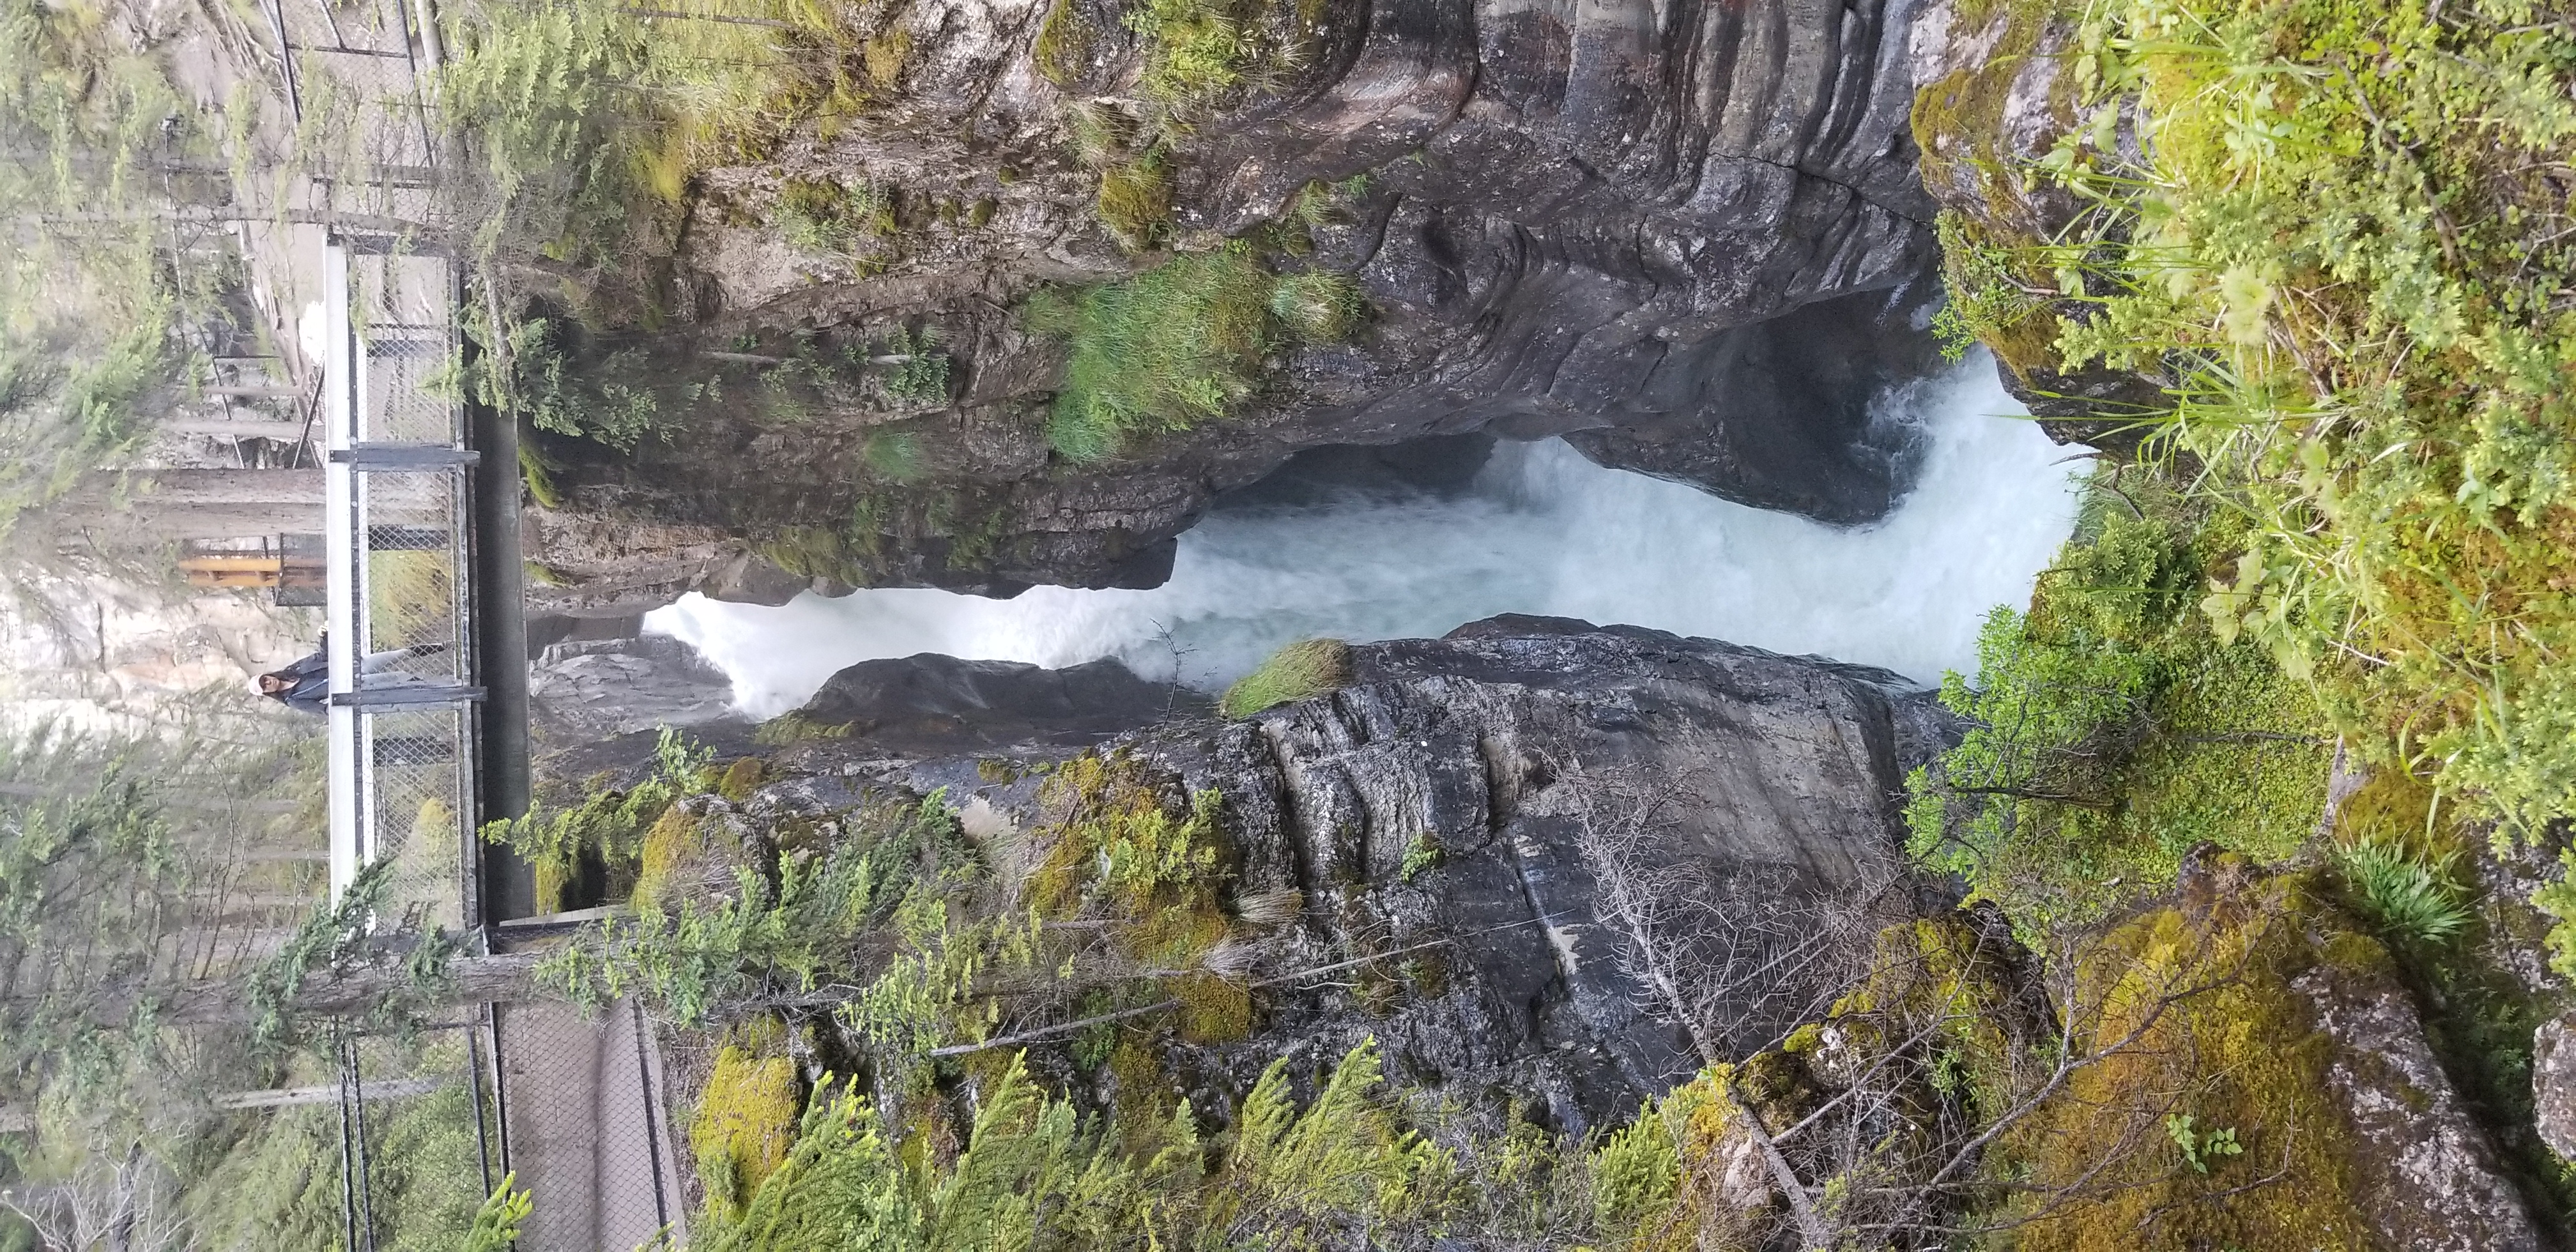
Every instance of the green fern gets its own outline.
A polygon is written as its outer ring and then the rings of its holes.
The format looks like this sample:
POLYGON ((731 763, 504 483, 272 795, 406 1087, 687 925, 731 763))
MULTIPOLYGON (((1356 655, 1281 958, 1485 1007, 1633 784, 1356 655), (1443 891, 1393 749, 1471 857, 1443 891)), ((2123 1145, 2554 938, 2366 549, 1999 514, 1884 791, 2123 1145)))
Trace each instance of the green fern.
POLYGON ((1234 1142, 1212 1172, 1187 1102, 1145 1127, 1125 1128, 1085 1122, 1070 1102, 1049 1097, 1032 1082, 1020 1057, 984 1088, 965 1149, 944 1163, 899 1141, 853 1083, 824 1093, 807 1113, 788 1159, 753 1195, 740 1221, 722 1229, 705 1245, 714 1252, 779 1252, 829 1246, 938 1252, 1041 1247, 1126 1248, 1313 1247, 1336 1231, 1381 1226, 1417 1213, 1436 1188, 1441 1155, 1402 1128, 1385 1097, 1375 1043, 1367 1040, 1346 1054, 1312 1104, 1301 1112, 1291 1097, 1285 1062, 1273 1063, 1245 1101, 1234 1142))

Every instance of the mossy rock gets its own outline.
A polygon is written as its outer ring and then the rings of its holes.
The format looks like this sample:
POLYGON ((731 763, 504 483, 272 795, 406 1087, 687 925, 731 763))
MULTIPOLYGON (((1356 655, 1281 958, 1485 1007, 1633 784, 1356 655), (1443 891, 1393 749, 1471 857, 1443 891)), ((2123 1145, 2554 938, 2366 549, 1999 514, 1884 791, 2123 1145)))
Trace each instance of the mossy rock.
POLYGON ((803 1107, 802 1085, 794 1063, 784 1055, 761 1055, 774 1042, 764 1037, 767 1032, 749 1031, 723 1047, 699 1100, 689 1137, 708 1211, 725 1222, 737 1217, 763 1181, 783 1163, 794 1140, 803 1107))
POLYGON ((2485 1161, 2416 1161, 2421 1144, 2475 1134, 2428 1052, 2388 953, 2327 903, 2309 874, 2262 875, 2233 856, 2207 859, 2188 874, 2180 902, 2141 914, 2115 929, 2080 961, 2080 996, 2097 1009, 2082 1023, 2078 1046, 2111 1049, 2099 1062, 2075 1070, 2061 1092, 1997 1143, 1998 1164, 2038 1194, 2088 1178, 2083 1198, 2030 1216, 2015 1245, 2030 1252, 2208 1248, 2375 1249, 2390 1246, 2502 1246, 2456 1243, 2441 1228, 2485 1223, 2497 1237, 2523 1219, 2505 1184, 2485 1161), (2230 1130, 2243 1153, 2191 1162, 2167 1118, 2188 1115, 2201 1134, 2230 1130), (2446 1214, 2437 1194, 2470 1208, 2446 1214))
POLYGON ((1134 251, 1150 247, 1170 225, 1172 212, 1172 185, 1168 159, 1158 147, 1135 159, 1104 170, 1095 205, 1099 219, 1124 246, 1134 251))
POLYGON ((829 527, 797 526, 783 529, 756 547, 757 554, 771 565, 798 578, 837 581, 854 587, 871 585, 876 575, 863 550, 829 527))
POLYGON ((871 82, 879 89, 889 91, 897 87, 913 49, 913 39, 908 29, 896 26, 864 42, 862 54, 863 65, 871 82))
POLYGON ((1094 31, 1073 0, 1052 0, 1034 45, 1032 59, 1039 72, 1052 83, 1062 87, 1075 82, 1085 71, 1094 41, 1094 31))
POLYGON ((1187 1042, 1201 1045, 1236 1042, 1250 1035, 1253 1017, 1253 1000, 1248 987, 1205 971, 1195 971, 1175 979, 1174 995, 1180 1002, 1180 1036, 1187 1042))
POLYGON ((2400 768, 2389 767, 2373 770, 2367 780, 2335 807, 2332 831, 2335 843, 2346 848, 2379 841, 2403 848, 2425 860, 2467 849, 2456 818, 2457 808, 2444 802, 2425 781, 2400 768))
POLYGON ((1115 1120, 1125 1126, 1141 1126, 1167 1116, 1182 1097, 1156 1046, 1130 1032, 1124 1035, 1111 1053, 1107 1065, 1111 1089, 1109 1104, 1115 1120))
POLYGON ((1909 119, 1924 182, 1937 198, 1964 208, 1974 203, 1985 221, 2025 220, 2028 208, 2015 167, 2025 154, 2007 148, 2014 92, 2027 74, 2052 70, 2032 63, 2047 41, 2054 12, 2047 4, 2003 1, 1960 6, 1954 17, 1962 30, 1976 32, 1973 36, 1952 35, 1953 42, 1975 42, 1984 55, 1918 88, 1909 119))
POLYGON ((715 790, 727 800, 737 804, 747 801, 763 779, 765 768, 763 761, 756 757, 742 757, 732 762, 717 780, 715 790))
MULTIPOLYGON (((1984 1181, 2002 1183, 1958 1216, 1961 1223, 2009 1230, 2015 1252, 2197 1252, 2213 1249, 2527 1246, 2523 1203, 2497 1166, 2472 1145, 2483 1138, 2431 1052, 2392 954, 2334 905, 2316 872, 2266 873, 2237 855, 2204 850, 2189 858, 2179 891, 2061 957, 2043 992, 1999 937, 1962 914, 1918 919, 1880 931, 1864 983, 1777 1047, 1711 1071, 1728 1103, 1739 1100, 1778 1132, 1901 1049, 1939 1056, 1905 1098, 1969 1116, 1957 1134, 1995 1133, 1976 1165, 1984 1181), (2075 1065, 2054 1078, 2059 1014, 2069 1014, 2075 1065), (1983 1119, 2017 1106, 2026 1112, 1997 1126, 1983 1119), (2242 1151, 2204 1151, 2213 1138, 2242 1151)), ((1904 1148, 1881 1144, 1889 1160, 1948 1158, 1919 1111, 1888 1134, 1925 1137, 1904 1148)), ((1678 1176, 1722 1174, 1723 1132, 1674 1163, 1678 1176)))
POLYGON ((640 865, 631 899, 638 911, 658 910, 665 902, 674 876, 684 863, 706 849, 702 819, 676 804, 668 808, 646 832, 641 844, 640 865))

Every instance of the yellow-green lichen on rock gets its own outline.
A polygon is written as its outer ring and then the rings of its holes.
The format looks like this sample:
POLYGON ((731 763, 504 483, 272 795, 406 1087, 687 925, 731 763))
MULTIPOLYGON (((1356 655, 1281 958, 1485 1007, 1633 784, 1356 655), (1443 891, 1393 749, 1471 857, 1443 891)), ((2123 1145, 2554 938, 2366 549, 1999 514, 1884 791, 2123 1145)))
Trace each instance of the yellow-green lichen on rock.
POLYGON ((803 1107, 802 1085, 793 1060, 775 1052, 778 1032, 772 1027, 741 1028, 722 1049, 698 1101, 689 1136, 707 1213, 721 1222, 736 1219, 765 1179, 780 1167, 794 1141, 803 1107))
POLYGON ((676 873, 687 860, 706 850, 705 822, 682 805, 674 804, 647 829, 641 844, 640 865, 631 901, 639 911, 660 908, 676 873))
POLYGON ((2358 1148, 2326 1078, 2335 1042, 2317 1030, 2310 1007, 2290 983, 2321 960, 2307 927, 2315 907, 2301 878, 2281 876, 2259 885, 2248 896, 2181 903, 2142 914, 2113 931, 2083 960, 2082 995, 2095 1008, 2076 1039, 2076 1048, 2106 1055, 2071 1074, 2064 1091, 1998 1144, 2007 1172, 2020 1171, 2037 1188, 2077 1186, 2089 1171, 2101 1171, 2080 1199, 2054 1205, 2036 1197, 2016 1202, 2031 1217, 2020 1246, 2038 1252, 2218 1246, 2366 1249, 2375 1246, 2354 1194, 2366 1178, 2355 1166, 2358 1148), (2200 1173, 2181 1167, 2164 1122, 2168 1116, 2189 1116, 2203 1132, 2230 1131, 2245 1151, 2200 1173))
POLYGON ((1224 939, 1231 925, 1224 904, 1234 874, 1218 816, 1223 796, 1212 789, 1185 797, 1141 762, 1124 755, 1092 753, 1061 763, 1039 788, 1040 819, 1028 838, 1038 860, 1026 883, 1027 898, 1040 916, 1053 920, 1106 920, 1119 951, 1146 968, 1180 972, 1163 980, 1170 998, 1178 1001, 1180 1031, 1194 1043, 1222 1042, 1242 1038, 1250 1029, 1252 1004, 1248 988, 1196 965, 1224 939))

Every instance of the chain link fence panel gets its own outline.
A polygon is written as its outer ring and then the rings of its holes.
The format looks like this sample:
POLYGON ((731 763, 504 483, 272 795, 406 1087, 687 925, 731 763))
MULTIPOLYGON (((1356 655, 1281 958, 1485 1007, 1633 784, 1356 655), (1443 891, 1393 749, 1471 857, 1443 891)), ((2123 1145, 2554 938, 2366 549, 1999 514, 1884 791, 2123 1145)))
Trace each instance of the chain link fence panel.
POLYGON ((590 1014, 566 1004, 521 1004, 496 1007, 500 1065, 512 1166, 535 1206, 519 1239, 520 1252, 621 1252, 685 1242, 681 1157, 675 1149, 684 1139, 669 1126, 657 1042, 632 1001, 619 1001, 590 1014))
POLYGON ((471 540, 466 478, 461 466, 418 471, 369 470, 353 475, 356 492, 363 640, 359 650, 365 661, 361 687, 393 687, 421 681, 460 682, 469 675, 472 643, 467 563, 471 540))
POLYGON ((339 1056, 339 1132, 343 1219, 342 1246, 350 1252, 450 1252, 462 1245, 477 1211, 505 1173, 489 1029, 479 1013, 460 1021, 432 1024, 395 1035, 361 1033, 344 1027, 333 1036, 339 1056))
POLYGON ((362 800, 367 841, 360 850, 368 862, 391 862, 382 908, 408 924, 436 925, 456 933, 467 925, 462 905, 473 885, 474 835, 467 822, 473 808, 472 735, 468 711, 457 706, 428 706, 363 715, 358 724, 367 763, 362 800))

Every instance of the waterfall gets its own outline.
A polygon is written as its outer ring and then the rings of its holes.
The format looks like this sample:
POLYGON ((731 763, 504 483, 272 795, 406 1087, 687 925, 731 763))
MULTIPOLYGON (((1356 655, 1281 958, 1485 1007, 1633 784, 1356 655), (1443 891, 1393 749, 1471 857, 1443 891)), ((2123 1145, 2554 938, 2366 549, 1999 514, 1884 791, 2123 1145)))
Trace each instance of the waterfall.
POLYGON ((2001 387, 1982 353, 1950 372, 1882 396, 1881 420, 1917 423, 1932 445, 1916 487, 1883 522, 1851 530, 1729 503, 1689 487, 1595 466, 1558 441, 1501 445, 1470 491, 1454 497, 1215 512, 1181 538, 1171 580, 1152 591, 1037 588, 1005 601, 924 589, 867 590, 835 599, 806 594, 779 608, 717 603, 693 594, 646 617, 646 629, 683 638, 730 675, 743 712, 768 718, 801 704, 836 670, 857 661, 927 652, 1059 666, 1115 655, 1140 672, 1217 690, 1284 643, 1314 634, 1365 640, 1433 635, 1503 611, 1577 617, 1883 666, 1931 684, 1947 669, 1973 670, 1975 632, 1994 605, 2020 605, 2071 526, 2077 498, 2068 449, 2052 444, 2001 387))

